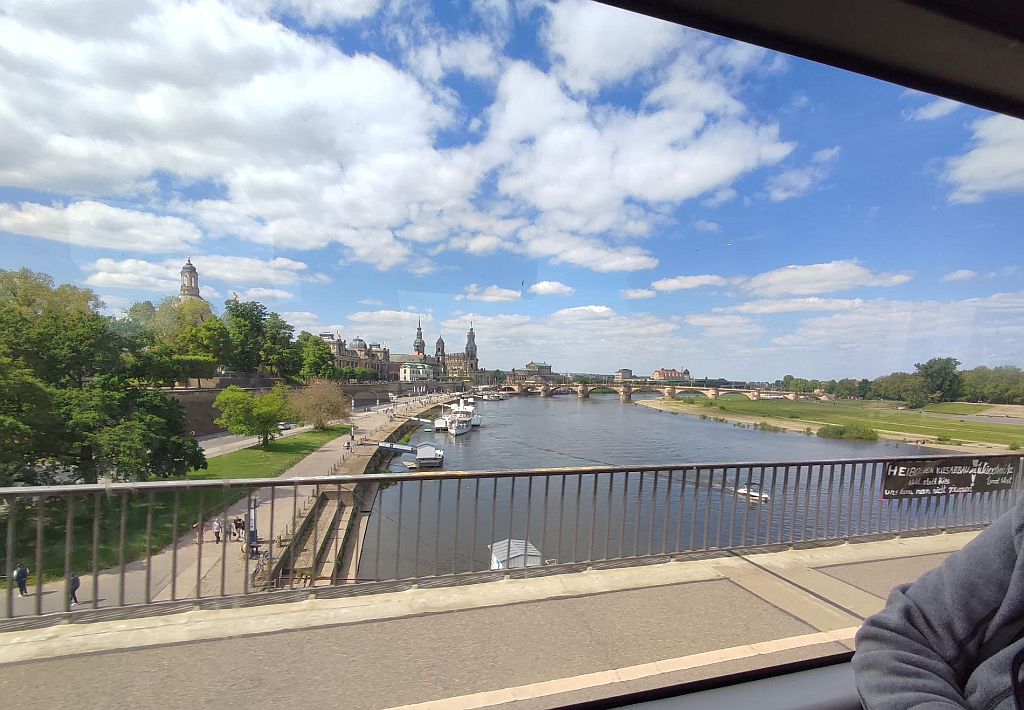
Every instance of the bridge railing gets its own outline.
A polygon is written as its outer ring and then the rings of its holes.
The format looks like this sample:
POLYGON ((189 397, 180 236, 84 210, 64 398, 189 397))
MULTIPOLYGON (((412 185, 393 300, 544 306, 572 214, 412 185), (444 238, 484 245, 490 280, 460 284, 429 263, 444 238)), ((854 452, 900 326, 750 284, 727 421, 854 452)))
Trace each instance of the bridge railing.
POLYGON ((436 472, 262 480, 205 480, 0 488, 0 530, 6 578, 0 627, 205 606, 234 605, 247 601, 365 593, 427 585, 546 575, 555 572, 666 561, 736 549, 775 549, 977 528, 1011 509, 1022 490, 1024 457, 1003 456, 928 456, 931 463, 1002 466, 1010 486, 1001 490, 896 498, 883 495, 887 471, 921 462, 921 457, 738 463, 686 463, 668 466, 605 467, 478 472, 436 472), (350 510, 339 535, 314 519, 303 525, 303 510, 319 510, 308 502, 325 493, 350 510), (308 550, 329 550, 330 569, 322 569, 314 551, 311 566, 308 550), (238 540, 227 541, 237 516, 243 528, 238 540), (18 563, 30 568, 21 596, 18 563), (224 542, 217 544, 209 527, 217 520, 224 542), (273 580, 253 574, 257 568, 276 571, 273 580), (76 606, 72 595, 74 574, 80 575, 76 606))

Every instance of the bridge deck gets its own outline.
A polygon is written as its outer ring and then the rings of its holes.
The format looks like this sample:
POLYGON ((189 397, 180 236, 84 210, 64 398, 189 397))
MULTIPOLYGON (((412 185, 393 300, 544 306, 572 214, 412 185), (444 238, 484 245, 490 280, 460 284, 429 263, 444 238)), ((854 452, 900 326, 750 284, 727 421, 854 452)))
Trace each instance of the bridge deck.
POLYGON ((226 703, 248 707, 267 707, 299 699, 307 708, 379 708, 425 703, 424 708, 480 707, 516 701, 515 708, 541 708, 849 649, 853 633, 863 617, 882 607, 886 591, 894 584, 913 579, 965 544, 975 533, 956 533, 788 551, 737 554, 660 564, 437 589, 417 589, 373 595, 95 623, 66 625, 0 636, 0 691, 24 708, 114 704, 142 708, 191 708, 226 703))

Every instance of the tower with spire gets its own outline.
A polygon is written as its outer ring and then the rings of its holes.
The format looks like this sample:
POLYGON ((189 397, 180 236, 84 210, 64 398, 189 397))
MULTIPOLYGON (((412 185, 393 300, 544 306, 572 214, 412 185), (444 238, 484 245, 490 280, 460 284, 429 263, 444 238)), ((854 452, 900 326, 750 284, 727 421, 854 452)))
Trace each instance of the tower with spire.
POLYGON ((475 341, 475 334, 472 321, 471 322, 467 337, 465 352, 467 363, 467 367, 471 372, 475 372, 478 368, 477 348, 475 341))
POLYGON ((201 295, 199 285, 198 273, 189 256, 180 273, 181 283, 179 293, 179 301, 199 299, 197 300, 204 300, 201 295))
POLYGON ((445 348, 445 344, 443 339, 440 335, 435 344, 435 358, 437 365, 438 374, 441 377, 447 376, 447 370, 445 348))
POLYGON ((425 353, 425 342, 422 333, 421 320, 418 318, 418 322, 415 339, 413 343, 413 351, 415 356, 423 357, 425 353))

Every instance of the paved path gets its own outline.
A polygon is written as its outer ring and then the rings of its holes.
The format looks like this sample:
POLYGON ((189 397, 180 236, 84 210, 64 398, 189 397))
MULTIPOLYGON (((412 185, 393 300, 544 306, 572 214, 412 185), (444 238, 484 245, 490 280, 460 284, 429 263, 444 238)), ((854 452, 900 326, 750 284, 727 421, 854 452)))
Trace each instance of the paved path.
MULTIPOLYGON (((255 560, 247 565, 241 544, 227 541, 217 545, 208 524, 202 545, 197 544, 197 531, 190 530, 171 545, 152 555, 149 568, 150 576, 148 598, 160 601, 195 597, 198 580, 204 597, 243 592, 247 573, 254 570, 255 560)), ((342 464, 335 472, 339 474, 361 474, 377 447, 367 442, 375 442, 401 422, 392 421, 386 407, 377 410, 357 413, 351 417, 356 426, 357 445, 352 452, 346 452, 344 446, 347 436, 337 438, 303 459, 279 477, 286 479, 328 475, 337 462, 342 464), (357 443, 365 438, 367 443, 357 443)), ((100 572, 95 581, 92 575, 82 575, 78 597, 82 607, 91 607, 94 599, 102 607, 121 604, 135 604, 144 603, 147 598, 145 559, 126 565, 123 594, 117 568, 100 572)), ((313 487, 297 485, 293 487, 279 487, 273 495, 273 512, 271 516, 271 496, 264 492, 257 513, 258 534, 261 539, 273 539, 291 525, 294 511, 300 515, 313 487)), ((44 583, 42 607, 44 613, 64 611, 64 582, 44 583)), ((21 616, 33 613, 35 606, 34 594, 24 598, 14 596, 14 615, 21 616)), ((223 523, 245 514, 247 502, 244 498, 224 511, 223 523)), ((398 405, 400 410, 415 411, 429 405, 427 398, 398 405)), ((195 521, 184 521, 180 523, 185 530, 195 521)))
POLYGON ((0 666, 0 694, 18 693, 20 708, 70 707, 86 698, 89 706, 121 705, 167 710, 225 704, 262 708, 298 701, 306 708, 376 709, 404 706, 435 710, 514 704, 517 710, 549 707, 846 650, 863 617, 881 608, 890 586, 913 579, 973 538, 970 532, 770 553, 742 555, 443 588, 227 610, 205 611, 124 621, 66 625, 0 636, 0 666), (130 670, 125 682, 110 682, 130 670))

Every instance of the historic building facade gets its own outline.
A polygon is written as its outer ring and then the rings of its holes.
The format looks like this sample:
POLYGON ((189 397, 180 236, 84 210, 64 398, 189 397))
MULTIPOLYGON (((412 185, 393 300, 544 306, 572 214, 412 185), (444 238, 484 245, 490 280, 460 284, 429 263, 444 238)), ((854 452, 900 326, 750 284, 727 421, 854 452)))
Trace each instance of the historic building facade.
POLYGON ((358 336, 349 343, 336 337, 334 333, 327 332, 319 335, 330 347, 337 366, 342 367, 362 368, 374 371, 378 379, 383 380, 394 379, 389 349, 377 343, 368 344, 358 336))
POLYGON ((688 369, 685 369, 681 372, 673 368, 673 369, 661 368, 652 372, 651 379, 663 381, 681 381, 691 379, 688 369))
POLYGON ((471 324, 468 334, 465 352, 447 354, 445 341, 440 336, 436 339, 433 356, 426 353, 426 343, 423 336, 421 322, 418 322, 416 333, 412 346, 413 352, 409 354, 391 354, 392 367, 401 378, 401 367, 405 362, 425 365, 431 368, 433 379, 440 379, 451 377, 464 379, 473 378, 479 367, 474 329, 471 324))

